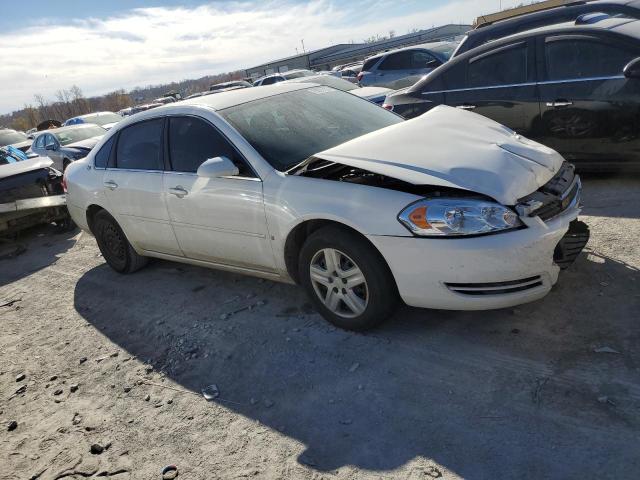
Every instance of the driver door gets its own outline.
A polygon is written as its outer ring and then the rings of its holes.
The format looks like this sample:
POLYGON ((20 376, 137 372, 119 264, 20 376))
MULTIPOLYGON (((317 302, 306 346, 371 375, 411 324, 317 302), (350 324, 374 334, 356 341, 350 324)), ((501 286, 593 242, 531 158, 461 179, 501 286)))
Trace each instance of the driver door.
POLYGON ((202 118, 191 116, 171 116, 168 123, 168 138, 169 166, 163 177, 165 197, 171 223, 181 249, 186 257, 219 264, 270 272, 275 271, 275 261, 267 229, 263 198, 262 182, 234 147, 212 124, 202 118), (196 172, 199 166, 208 159, 222 156, 229 158, 239 169, 238 176, 215 178, 199 177, 196 172))

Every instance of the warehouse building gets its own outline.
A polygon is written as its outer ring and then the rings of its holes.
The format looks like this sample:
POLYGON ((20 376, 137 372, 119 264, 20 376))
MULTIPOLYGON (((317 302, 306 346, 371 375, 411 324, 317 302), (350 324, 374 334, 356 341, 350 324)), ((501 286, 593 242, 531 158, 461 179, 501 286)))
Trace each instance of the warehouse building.
POLYGON ((471 25, 458 25, 450 24, 375 42, 371 43, 349 44, 340 44, 273 61, 247 69, 246 76, 254 79, 264 75, 296 69, 328 70, 337 65, 360 61, 374 54, 385 51, 423 43, 445 40, 450 40, 462 35, 471 29, 471 25))

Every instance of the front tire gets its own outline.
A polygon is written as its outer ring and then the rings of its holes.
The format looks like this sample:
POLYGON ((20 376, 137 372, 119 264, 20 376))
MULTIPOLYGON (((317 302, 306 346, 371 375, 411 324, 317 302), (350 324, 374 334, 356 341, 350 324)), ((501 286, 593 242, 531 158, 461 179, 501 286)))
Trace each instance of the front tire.
POLYGON ((301 249, 299 261, 299 276, 300 282, 317 309, 326 320, 342 329, 360 331, 371 329, 389 318, 394 312, 398 302, 397 287, 388 266, 377 250, 363 238, 342 228, 330 226, 314 232, 307 240, 301 249))
POLYGON ((114 218, 105 211, 102 210, 96 214, 94 221, 93 231, 97 241, 99 249, 109 266, 119 273, 125 274, 132 273, 144 267, 148 262, 148 258, 140 255, 135 251, 127 239, 122 230, 114 218))

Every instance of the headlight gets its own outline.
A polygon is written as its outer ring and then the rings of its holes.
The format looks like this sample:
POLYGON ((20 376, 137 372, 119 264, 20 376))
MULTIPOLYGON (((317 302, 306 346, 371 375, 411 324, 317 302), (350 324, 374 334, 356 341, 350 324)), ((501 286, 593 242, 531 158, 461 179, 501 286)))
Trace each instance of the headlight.
POLYGON ((476 199, 456 198, 435 198, 422 200, 410 205, 401 212, 398 218, 400 222, 416 235, 423 236, 455 236, 476 235, 496 232, 516 228, 522 225, 517 215, 513 210, 494 202, 476 199))

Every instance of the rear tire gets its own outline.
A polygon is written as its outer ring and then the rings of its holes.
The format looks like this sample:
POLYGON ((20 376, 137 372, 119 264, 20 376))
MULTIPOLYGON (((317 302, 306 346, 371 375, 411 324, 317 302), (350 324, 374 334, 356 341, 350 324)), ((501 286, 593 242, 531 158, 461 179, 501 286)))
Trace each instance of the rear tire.
POLYGON ((342 329, 357 331, 363 331, 373 328, 388 319, 395 311, 399 297, 394 279, 386 263, 377 250, 368 242, 356 234, 339 227, 327 226, 311 234, 301 249, 299 260, 299 276, 300 282, 318 311, 329 322, 342 329))
POLYGON ((95 216, 93 224, 93 232, 97 241, 100 250, 102 254, 109 266, 119 273, 125 274, 132 273, 144 267, 148 262, 148 258, 140 255, 135 251, 129 242, 115 219, 104 210, 100 210, 95 216))

